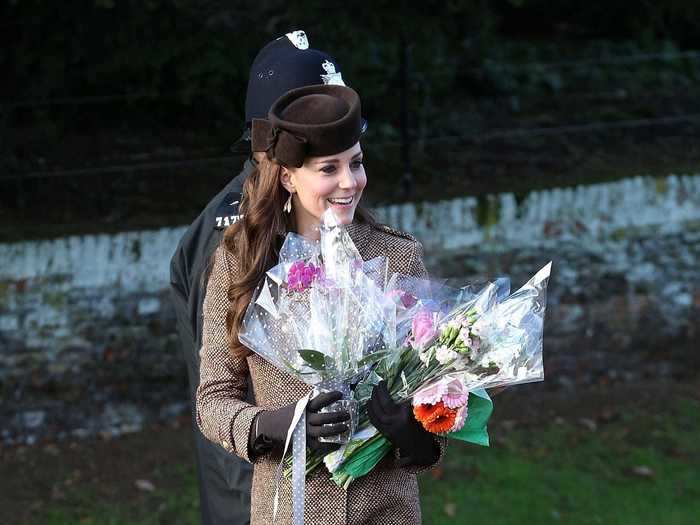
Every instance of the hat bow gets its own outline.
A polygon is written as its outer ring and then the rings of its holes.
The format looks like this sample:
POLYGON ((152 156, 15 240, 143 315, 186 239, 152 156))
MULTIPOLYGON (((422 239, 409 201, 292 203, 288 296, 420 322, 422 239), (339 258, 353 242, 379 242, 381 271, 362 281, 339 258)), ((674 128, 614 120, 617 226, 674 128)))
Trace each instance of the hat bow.
POLYGON ((253 119, 252 126, 252 151, 263 151, 267 153, 268 158, 276 161, 286 166, 301 167, 308 152, 308 142, 305 137, 296 135, 286 129, 274 126, 269 120, 261 119, 253 119))

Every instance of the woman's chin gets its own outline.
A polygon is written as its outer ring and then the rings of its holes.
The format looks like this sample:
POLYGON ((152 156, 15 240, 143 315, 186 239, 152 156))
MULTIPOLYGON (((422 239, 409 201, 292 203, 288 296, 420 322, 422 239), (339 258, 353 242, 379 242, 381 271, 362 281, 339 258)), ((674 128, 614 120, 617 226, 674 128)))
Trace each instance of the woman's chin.
POLYGON ((354 218, 355 212, 355 206, 341 206, 331 205, 330 207, 333 211, 335 216, 337 219, 339 224, 343 225, 347 225, 352 223, 354 218))
POLYGON ((352 223, 354 218, 354 212, 351 212, 343 214, 337 215, 339 225, 348 225, 352 223))

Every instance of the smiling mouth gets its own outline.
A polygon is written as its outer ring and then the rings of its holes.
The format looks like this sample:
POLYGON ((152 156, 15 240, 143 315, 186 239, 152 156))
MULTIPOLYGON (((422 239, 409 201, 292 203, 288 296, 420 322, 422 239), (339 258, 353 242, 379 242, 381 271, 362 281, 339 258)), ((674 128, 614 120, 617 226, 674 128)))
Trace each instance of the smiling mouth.
POLYGON ((350 197, 340 198, 330 198, 326 200, 332 204, 339 205, 348 205, 352 203, 355 197, 351 196, 350 197))

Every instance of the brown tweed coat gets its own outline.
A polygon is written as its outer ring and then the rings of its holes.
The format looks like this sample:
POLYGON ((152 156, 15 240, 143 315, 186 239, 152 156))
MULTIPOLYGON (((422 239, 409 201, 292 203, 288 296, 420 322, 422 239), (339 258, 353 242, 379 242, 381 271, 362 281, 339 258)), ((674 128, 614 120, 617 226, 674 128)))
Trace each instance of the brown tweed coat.
MULTIPOLYGON (((236 260, 221 246, 216 250, 214 265, 207 287, 203 311, 203 342, 201 350, 200 381, 196 401, 198 425, 206 437, 248 461, 248 438, 252 421, 257 413, 265 409, 275 409, 296 401, 311 390, 309 386, 275 367, 256 354, 240 359, 232 357, 229 351, 225 321, 228 305, 227 293, 230 278, 237 270, 236 260), (245 402, 249 381, 253 389, 255 406, 245 402)), ((421 518, 416 470, 396 467, 394 456, 388 456, 369 474, 351 483, 347 491, 335 485, 325 468, 319 468, 307 478, 306 490, 305 523, 329 525, 360 524, 403 525, 420 524, 421 518)), ((390 274, 396 272, 421 277, 427 276, 422 257, 422 246, 411 236, 383 226, 354 223, 348 226, 348 231, 364 260, 383 255, 388 257, 390 274)), ((272 508, 275 489, 275 471, 280 459, 269 454, 255 459, 251 499, 251 525, 272 525, 272 508)), ((282 478, 277 523, 291 523, 291 483, 282 478)), ((444 440, 440 439, 440 447, 444 451, 444 440)))

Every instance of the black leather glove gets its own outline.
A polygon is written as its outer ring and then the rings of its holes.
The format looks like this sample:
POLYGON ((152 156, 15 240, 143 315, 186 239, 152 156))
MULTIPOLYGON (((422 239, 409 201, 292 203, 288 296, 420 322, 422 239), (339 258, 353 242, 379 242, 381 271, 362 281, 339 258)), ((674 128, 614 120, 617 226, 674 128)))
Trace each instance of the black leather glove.
POLYGON ((369 419, 379 432, 387 438, 398 450, 398 464, 403 467, 410 466, 429 466, 437 462, 439 458, 440 450, 434 435, 426 431, 415 418, 410 403, 397 404, 392 398, 384 380, 374 387, 368 406, 369 419))
MULTIPOLYGON (((319 410, 343 398, 342 392, 335 391, 320 394, 309 401, 306 408, 306 422, 307 446, 311 449, 325 455, 339 448, 340 444, 319 442, 318 437, 330 437, 348 431, 348 426, 345 422, 351 418, 347 411, 327 412, 319 413, 319 410)), ((258 414, 253 421, 249 436, 249 451, 255 456, 271 451, 281 454, 283 452, 288 430, 293 419, 296 403, 292 403, 276 410, 263 411, 258 414)))

